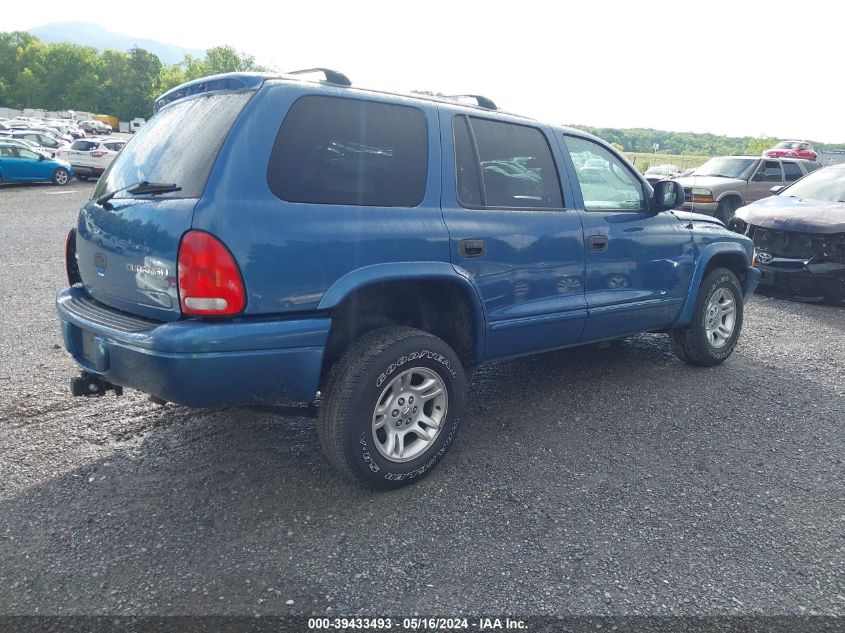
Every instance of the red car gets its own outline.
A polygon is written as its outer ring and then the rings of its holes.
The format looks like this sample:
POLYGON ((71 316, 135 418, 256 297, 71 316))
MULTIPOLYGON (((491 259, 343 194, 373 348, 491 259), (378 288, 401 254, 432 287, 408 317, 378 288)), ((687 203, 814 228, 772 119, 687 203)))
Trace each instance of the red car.
POLYGON ((815 161, 817 158, 817 154, 809 143, 802 141, 797 141, 792 140, 788 141, 782 141, 776 144, 773 148, 765 150, 763 156, 778 157, 795 157, 815 161))

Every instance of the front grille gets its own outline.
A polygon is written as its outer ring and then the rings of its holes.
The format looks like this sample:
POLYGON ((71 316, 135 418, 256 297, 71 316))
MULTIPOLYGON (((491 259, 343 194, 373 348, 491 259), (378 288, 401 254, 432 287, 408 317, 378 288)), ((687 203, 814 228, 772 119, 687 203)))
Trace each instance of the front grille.
POLYGON ((758 227, 753 227, 751 234, 755 247, 760 250, 766 251, 775 256, 791 258, 809 259, 823 257, 826 252, 830 250, 830 236, 816 235, 776 230, 758 227))

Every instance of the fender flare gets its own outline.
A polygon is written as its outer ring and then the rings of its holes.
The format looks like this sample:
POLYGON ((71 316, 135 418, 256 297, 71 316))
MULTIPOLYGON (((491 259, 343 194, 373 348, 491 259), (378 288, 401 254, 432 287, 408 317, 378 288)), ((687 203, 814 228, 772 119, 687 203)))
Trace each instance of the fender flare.
POLYGON ((366 266, 350 271, 335 281, 324 294, 317 308, 319 310, 330 310, 338 305, 353 292, 376 283, 396 281, 433 281, 440 280, 458 284, 465 292, 470 302, 475 331, 473 360, 478 364, 484 359, 486 351, 486 320, 480 293, 476 285, 467 271, 446 262, 418 261, 383 263, 366 266))
POLYGON ((710 262, 715 256, 725 254, 740 255, 746 263, 746 267, 750 267, 750 262, 748 254, 741 244, 734 242, 716 242, 708 245, 701 251, 692 276, 688 293, 678 317, 672 327, 686 327, 691 322, 695 305, 702 280, 705 272, 710 262))
POLYGON ((718 196, 715 200, 717 204, 726 198, 731 196, 736 197, 741 201, 739 206, 743 206, 745 203, 745 199, 741 192, 734 190, 730 190, 724 192, 718 196))

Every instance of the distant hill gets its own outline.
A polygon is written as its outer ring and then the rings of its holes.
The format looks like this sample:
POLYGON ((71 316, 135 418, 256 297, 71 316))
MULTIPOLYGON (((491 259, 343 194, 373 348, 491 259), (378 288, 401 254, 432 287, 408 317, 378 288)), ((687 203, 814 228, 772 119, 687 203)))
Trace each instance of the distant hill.
POLYGON ((122 34, 110 31, 96 24, 87 22, 56 22, 29 29, 30 33, 47 43, 54 43, 65 42, 90 46, 99 50, 112 49, 125 51, 135 47, 143 48, 157 55, 162 62, 170 65, 180 62, 186 54, 201 58, 206 52, 202 50, 185 48, 169 44, 122 34))

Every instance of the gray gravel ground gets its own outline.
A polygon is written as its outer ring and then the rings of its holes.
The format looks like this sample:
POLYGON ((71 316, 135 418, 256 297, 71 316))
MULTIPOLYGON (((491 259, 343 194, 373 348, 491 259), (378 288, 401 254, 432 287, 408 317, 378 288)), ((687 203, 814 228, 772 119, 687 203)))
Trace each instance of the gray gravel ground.
POLYGON ((845 516, 843 462, 845 407, 845 309, 754 297, 746 313, 746 330, 732 359, 717 369, 693 369, 674 359, 665 336, 643 335, 605 349, 566 351, 489 365, 476 373, 461 430, 446 460, 421 483, 393 493, 372 493, 337 478, 320 453, 311 421, 240 410, 197 410, 152 404, 139 392, 93 400, 70 398, 66 384, 75 367, 62 348, 52 297, 64 284, 62 239, 92 185, 75 182, 68 187, 0 186, 0 301, 0 378, 5 389, 0 397, 0 614, 396 614, 845 614, 845 516))

